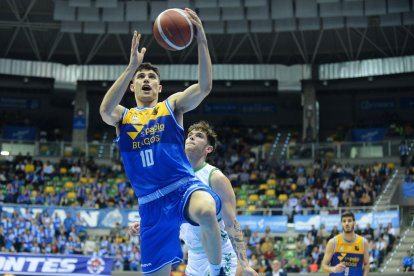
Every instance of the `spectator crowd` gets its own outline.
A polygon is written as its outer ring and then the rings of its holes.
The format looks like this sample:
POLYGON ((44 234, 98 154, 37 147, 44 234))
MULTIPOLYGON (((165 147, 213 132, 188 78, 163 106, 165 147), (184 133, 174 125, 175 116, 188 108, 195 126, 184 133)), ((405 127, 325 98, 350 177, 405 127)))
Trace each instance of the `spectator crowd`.
MULTIPOLYGON (((276 162, 266 162, 264 154, 268 147, 265 133, 250 131, 243 133, 231 133, 230 129, 223 128, 222 140, 210 162, 221 169, 230 178, 235 190, 239 209, 245 212, 287 215, 291 223, 295 214, 321 214, 336 213, 340 207, 370 207, 381 192, 385 182, 394 169, 393 164, 379 163, 361 165, 339 164, 327 158, 318 158, 310 165, 293 165, 282 159, 276 162), (266 189, 259 189, 262 184, 266 184, 266 189), (240 200, 245 200, 244 204, 239 204, 240 200)), ((0 163, 0 206, 7 203, 12 204, 103 208, 111 207, 122 208, 137 208, 138 202, 124 174, 121 162, 114 160, 111 165, 98 165, 94 159, 81 157, 77 159, 64 158, 57 162, 35 160, 29 156, 18 155, 14 158, 0 163)), ((58 216, 45 212, 33 214, 28 208, 25 214, 0 212, 0 248, 2 252, 24 252, 54 254, 84 254, 114 258, 114 268, 121 270, 140 270, 140 257, 139 240, 127 236, 127 229, 118 225, 107 235, 102 236, 90 235, 81 216, 72 217, 69 212, 62 221, 58 216)), ((269 227, 265 233, 252 232, 246 227, 243 232, 248 245, 247 252, 250 265, 258 271, 265 273, 281 268, 286 272, 319 272, 328 239, 339 233, 339 229, 335 228, 328 232, 322 224, 318 229, 314 228, 307 233, 301 234, 296 237, 283 238, 271 232, 269 227)), ((399 233, 390 225, 382 226, 374 230, 368 225, 364 228, 355 230, 368 239, 370 246, 370 265, 373 270, 377 269, 395 243, 399 233)), ((184 253, 187 248, 183 245, 184 253)))

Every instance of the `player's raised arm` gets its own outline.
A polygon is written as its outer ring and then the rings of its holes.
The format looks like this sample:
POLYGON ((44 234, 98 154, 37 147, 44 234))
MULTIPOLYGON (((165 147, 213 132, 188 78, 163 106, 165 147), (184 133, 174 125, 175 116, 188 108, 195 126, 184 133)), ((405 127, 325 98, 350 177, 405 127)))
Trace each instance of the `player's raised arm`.
POLYGON ((130 61, 127 67, 109 89, 106 93, 100 106, 100 113, 103 121, 110 125, 115 126, 119 121, 122 117, 122 114, 124 110, 123 106, 119 105, 129 85, 138 66, 142 63, 143 59, 146 49, 142 47, 141 51, 138 50, 141 34, 138 34, 135 30, 132 40, 131 48, 130 61))
POLYGON ((198 46, 198 83, 192 85, 183 91, 176 93, 169 97, 169 101, 174 110, 174 112, 181 124, 182 124, 182 114, 192 110, 197 107, 210 92, 212 88, 212 65, 205 33, 200 19, 195 12, 189 9, 185 9, 185 10, 196 29, 196 38, 198 46))

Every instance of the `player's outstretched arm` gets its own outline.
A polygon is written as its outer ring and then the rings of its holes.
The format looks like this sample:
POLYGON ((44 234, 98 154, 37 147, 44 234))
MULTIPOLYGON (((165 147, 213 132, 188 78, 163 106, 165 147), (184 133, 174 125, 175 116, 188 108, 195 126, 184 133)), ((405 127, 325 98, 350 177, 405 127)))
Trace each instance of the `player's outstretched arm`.
POLYGON ((182 124, 181 115, 196 108, 210 92, 212 88, 212 65, 205 33, 200 19, 195 12, 187 8, 185 11, 196 29, 196 36, 198 47, 198 83, 194 84, 190 86, 182 92, 176 93, 169 97, 169 102, 173 108, 178 121, 182 124))
POLYGON ((113 84, 110 88, 106 93, 102 102, 100 106, 100 113, 103 121, 110 125, 115 126, 119 121, 122 117, 122 114, 124 110, 123 106, 119 105, 131 81, 136 70, 143 60, 146 50, 145 48, 142 48, 141 51, 138 50, 141 34, 139 34, 135 31, 132 39, 131 48, 130 61, 127 67, 124 71, 113 84))
POLYGON ((211 182, 212 188, 219 196, 222 202, 222 208, 221 212, 227 233, 238 258, 240 264, 242 268, 243 275, 248 276, 255 275, 253 276, 258 276, 258 273, 254 271, 250 266, 249 268, 248 260, 246 254, 246 247, 240 225, 236 217, 236 200, 235 195, 229 180, 223 173, 219 171, 215 171, 211 178, 211 182))
POLYGON ((199 88, 202 94, 207 94, 211 91, 212 87, 212 64, 209 52, 207 39, 204 30, 201 20, 193 10, 186 8, 185 10, 196 29, 196 36, 198 47, 198 82, 199 88))
POLYGON ((337 266, 330 266, 330 263, 334 253, 334 240, 332 239, 330 239, 327 244, 325 253, 324 257, 322 261, 322 266, 324 271, 326 272, 333 273, 337 273, 342 272, 346 269, 345 265, 341 264, 335 265, 337 266))

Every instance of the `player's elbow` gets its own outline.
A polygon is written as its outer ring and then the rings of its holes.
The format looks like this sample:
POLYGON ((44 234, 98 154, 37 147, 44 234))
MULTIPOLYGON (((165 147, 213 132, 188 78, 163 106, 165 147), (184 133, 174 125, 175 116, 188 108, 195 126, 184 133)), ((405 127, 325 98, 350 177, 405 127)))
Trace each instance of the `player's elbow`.
POLYGON ((227 232, 231 231, 234 227, 234 223, 230 220, 227 221, 223 219, 225 227, 225 229, 227 232))
POLYGON ((235 223, 236 217, 234 216, 223 216, 223 221, 225 226, 225 230, 227 231, 234 228, 235 227, 235 223))
POLYGON ((101 105, 100 110, 99 110, 102 120, 106 123, 112 125, 111 122, 111 112, 109 112, 109 110, 101 105))
POLYGON ((99 110, 101 117, 106 113, 107 113, 107 107, 102 103, 100 106, 99 110))
POLYGON ((101 116, 103 120, 109 116, 110 116, 112 112, 109 110, 108 106, 104 105, 106 104, 101 104, 100 107, 99 111, 101 116))
POLYGON ((106 121, 107 117, 108 119, 108 114, 104 109, 100 109, 100 115, 103 121, 106 121))
POLYGON ((199 85, 200 89, 200 90, 203 94, 207 95, 211 92, 212 88, 212 82, 206 82, 208 83, 203 83, 199 85))

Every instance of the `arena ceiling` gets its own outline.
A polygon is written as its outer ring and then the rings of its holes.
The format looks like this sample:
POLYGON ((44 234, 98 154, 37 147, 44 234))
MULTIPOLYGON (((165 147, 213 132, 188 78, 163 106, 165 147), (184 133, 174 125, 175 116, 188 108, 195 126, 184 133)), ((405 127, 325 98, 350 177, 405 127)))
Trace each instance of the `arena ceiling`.
POLYGON ((150 1, 136 0, 0 0, 0 58, 56 62, 66 64, 124 64, 128 63, 131 34, 134 28, 143 33, 143 40, 141 44, 147 47, 146 60, 157 64, 180 63, 197 63, 197 48, 195 42, 182 52, 169 52, 158 46, 151 34, 153 20, 160 11, 170 7, 190 7, 197 10, 203 20, 209 42, 212 59, 215 64, 235 63, 274 64, 317 64, 364 59, 414 55, 414 0, 176 0, 150 1))

